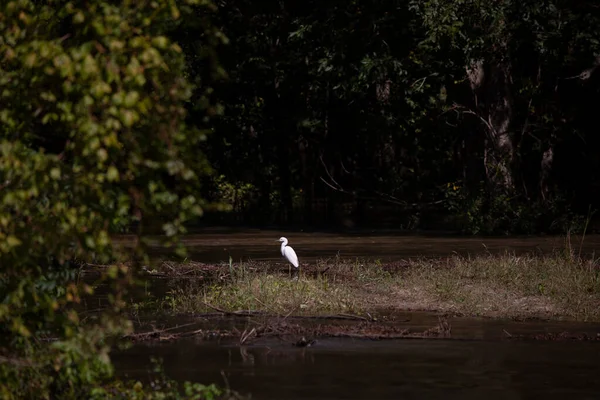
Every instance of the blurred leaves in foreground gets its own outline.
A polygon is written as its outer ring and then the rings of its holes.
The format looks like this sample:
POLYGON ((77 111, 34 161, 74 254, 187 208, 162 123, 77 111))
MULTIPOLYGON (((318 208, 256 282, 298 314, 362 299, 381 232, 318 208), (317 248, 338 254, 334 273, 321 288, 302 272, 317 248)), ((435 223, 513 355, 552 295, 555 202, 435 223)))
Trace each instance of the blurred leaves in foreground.
MULTIPOLYGON (((131 331, 131 324, 119 314, 136 265, 122 265, 123 256, 111 244, 110 233, 129 224, 136 223, 138 240, 143 235, 146 220, 160 221, 167 238, 174 244, 186 221, 202 215, 204 203, 197 196, 200 178, 211 171, 199 149, 206 132, 185 125, 186 107, 193 88, 186 78, 184 54, 178 44, 168 39, 168 32, 177 27, 183 13, 212 11, 208 1, 191 0, 179 1, 36 1, 20 0, 1 3, 0 15, 0 214, 0 398, 103 398, 123 395, 129 398, 176 398, 178 389, 168 386, 146 393, 142 386, 115 382, 109 354, 113 339, 131 331), (109 296, 111 307, 104 313, 83 323, 76 309, 83 296, 92 292, 93 287, 77 282, 78 260, 111 263, 105 277, 112 289, 109 296)), ((182 392, 211 399, 216 388, 190 385, 182 392)), ((136 240, 134 259, 144 260, 144 241, 136 240)), ((211 26, 205 27, 207 46, 219 40, 211 26)), ((208 114, 213 105, 204 104, 208 114)))

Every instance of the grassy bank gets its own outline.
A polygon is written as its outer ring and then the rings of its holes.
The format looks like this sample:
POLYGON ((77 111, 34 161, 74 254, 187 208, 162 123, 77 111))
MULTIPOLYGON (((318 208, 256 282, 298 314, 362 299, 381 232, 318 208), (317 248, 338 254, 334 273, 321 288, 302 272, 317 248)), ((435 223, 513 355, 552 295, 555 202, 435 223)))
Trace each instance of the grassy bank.
POLYGON ((242 311, 259 311, 280 315, 315 315, 344 313, 362 315, 375 314, 382 309, 437 311, 476 316, 520 318, 538 317, 590 321, 600 321, 600 270, 593 260, 583 260, 567 252, 546 256, 518 256, 510 253, 469 257, 453 256, 441 259, 415 259, 387 264, 376 261, 335 259, 304 266, 296 277, 290 278, 287 265, 283 263, 274 264, 253 262, 216 265, 163 263, 158 272, 176 278, 167 298, 153 301, 152 307, 175 313, 198 313, 219 310, 231 312, 242 311))

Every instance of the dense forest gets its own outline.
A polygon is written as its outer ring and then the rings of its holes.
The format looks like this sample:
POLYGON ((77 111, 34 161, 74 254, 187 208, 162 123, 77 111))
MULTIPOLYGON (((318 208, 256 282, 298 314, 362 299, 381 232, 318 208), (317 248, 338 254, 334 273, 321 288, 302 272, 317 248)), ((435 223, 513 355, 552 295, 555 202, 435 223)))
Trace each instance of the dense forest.
MULTIPOLYGON (((14 0, 0 2, 0 387, 1 398, 178 398, 179 389, 168 382, 145 391, 140 385, 115 381, 109 351, 133 330, 125 314, 126 295, 142 266, 150 263, 145 234, 160 231, 167 247, 179 244, 178 238, 198 226, 223 223, 260 226, 422 229, 446 229, 476 234, 563 232, 594 228, 588 225, 600 203, 600 142, 595 119, 600 108, 600 6, 593 0, 476 0, 335 1, 153 0, 123 1, 14 0), (98 265, 110 305, 96 314, 79 314, 81 301, 97 284, 80 280, 81 265, 98 265), (132 248, 118 248, 110 237, 125 230, 133 234, 132 248)), ((187 385, 184 390, 190 398, 214 398, 213 387, 187 385)), ((185 248, 177 246, 176 255, 185 256, 185 248)))
MULTIPOLYGON (((560 232, 581 227, 581 222, 599 206, 598 141, 594 119, 599 106, 600 66, 600 8, 593 1, 357 1, 342 3, 330 1, 284 2, 221 1, 209 18, 228 40, 216 50, 226 77, 213 82, 211 96, 219 104, 204 151, 216 174, 204 188, 206 197, 231 204, 234 213, 205 216, 203 223, 279 224, 313 226, 459 229, 472 233, 521 233, 560 232)), ((190 78, 205 80, 203 26, 196 18, 172 34, 185 50, 190 78)), ((203 116, 195 118, 191 101, 190 117, 197 125, 203 116)))

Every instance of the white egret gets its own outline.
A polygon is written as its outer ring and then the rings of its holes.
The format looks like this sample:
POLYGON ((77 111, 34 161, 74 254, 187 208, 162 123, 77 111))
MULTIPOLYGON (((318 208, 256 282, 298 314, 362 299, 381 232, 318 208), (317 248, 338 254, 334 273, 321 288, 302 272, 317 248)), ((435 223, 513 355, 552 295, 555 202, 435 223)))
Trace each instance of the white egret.
POLYGON ((281 247, 281 253, 295 268, 299 268, 298 258, 295 252, 292 247, 288 246, 287 247, 288 242, 287 238, 283 237, 276 241, 282 242, 281 247))

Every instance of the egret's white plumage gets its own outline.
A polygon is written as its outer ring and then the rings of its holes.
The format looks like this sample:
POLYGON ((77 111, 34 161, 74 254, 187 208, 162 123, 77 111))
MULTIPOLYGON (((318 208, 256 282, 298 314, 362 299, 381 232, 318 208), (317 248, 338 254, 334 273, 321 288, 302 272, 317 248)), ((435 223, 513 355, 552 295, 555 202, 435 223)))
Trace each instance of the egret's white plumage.
POLYGON ((281 247, 281 253, 294 267, 298 268, 299 264, 298 262, 298 258, 295 252, 292 247, 288 246, 287 247, 288 242, 287 238, 283 237, 281 237, 278 241, 282 242, 281 247))

